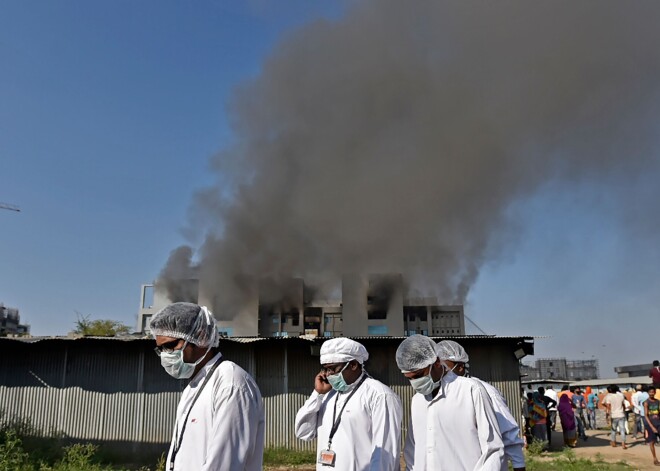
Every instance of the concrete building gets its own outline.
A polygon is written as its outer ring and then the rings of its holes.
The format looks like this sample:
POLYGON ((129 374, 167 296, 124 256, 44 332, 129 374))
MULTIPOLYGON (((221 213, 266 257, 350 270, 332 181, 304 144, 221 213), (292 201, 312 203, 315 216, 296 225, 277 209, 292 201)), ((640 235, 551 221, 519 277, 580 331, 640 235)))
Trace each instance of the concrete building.
MULTIPOLYGON (((316 337, 408 336, 417 333, 433 336, 462 336, 466 334, 463 309, 461 305, 442 306, 433 298, 405 298, 403 278, 401 274, 388 274, 368 275, 350 274, 342 278, 341 299, 320 299, 307 295, 304 280, 297 278, 273 281, 265 280, 245 285, 253 287, 253 293, 249 297, 249 302, 243 304, 242 311, 231 320, 218 319, 219 329, 228 336, 253 337, 295 337, 305 335, 316 337)), ((150 318, 159 310, 170 303, 166 292, 158 284, 142 285, 137 326, 137 332, 148 332, 150 318)), ((215 304, 213 295, 202 293, 196 280, 187 280, 188 286, 197 289, 194 301, 212 308, 215 304)))
POLYGON ((0 336, 4 337, 9 336, 25 336, 29 335, 30 329, 30 325, 25 325, 20 323, 19 309, 6 307, 0 302, 0 336))
MULTIPOLYGON (((259 302, 255 304, 258 315, 258 335, 265 337, 275 337, 298 336, 305 334, 304 315, 304 284, 301 278, 292 278, 287 280, 278 282, 276 287, 273 282, 265 280, 259 283, 259 302), (273 296, 269 296, 270 293, 278 293, 273 296)), ((254 307, 248 316, 254 317, 254 307)), ((225 330, 229 337, 230 331, 225 330)))
POLYGON ((403 336, 404 332, 403 311, 403 279, 401 275, 346 275, 342 281, 342 317, 343 329, 342 334, 346 336, 403 336))
POLYGON ((622 366, 614 367, 614 370, 618 378, 641 377, 648 377, 649 373, 653 366, 651 362, 647 364, 640 364, 636 365, 622 366))
POLYGON ((566 360, 565 358, 551 358, 549 359, 537 359, 535 362, 535 366, 538 371, 539 378, 563 379, 564 380, 568 379, 566 360))
POLYGON ((465 327, 463 305, 455 305, 439 306, 434 298, 412 298, 407 301, 403 309, 404 313, 404 325, 405 335, 421 334, 432 336, 450 336, 465 335, 465 327))
POLYGON ((575 381, 594 379, 599 378, 599 371, 598 360, 566 360, 566 358, 547 358, 536 360, 534 365, 526 364, 521 365, 521 374, 526 375, 526 380, 531 381, 537 380, 542 381, 548 380, 575 381))
POLYGON ((591 380, 599 378, 599 367, 598 360, 594 359, 589 360, 567 360, 567 366, 568 380, 582 381, 583 380, 591 380))

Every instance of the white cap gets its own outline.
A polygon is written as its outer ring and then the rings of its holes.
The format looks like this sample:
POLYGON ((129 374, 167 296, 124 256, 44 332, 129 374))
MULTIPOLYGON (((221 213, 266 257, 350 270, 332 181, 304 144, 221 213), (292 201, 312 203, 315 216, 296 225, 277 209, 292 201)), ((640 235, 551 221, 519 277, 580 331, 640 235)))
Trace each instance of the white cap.
POLYGON ((217 347, 219 343, 219 339, 215 319, 211 313, 206 307, 191 303, 179 302, 167 306, 154 315, 150 322, 150 329, 153 336, 164 336, 182 339, 201 347, 217 347))
POLYGON ((399 346, 396 351, 395 358, 398 366, 402 373, 409 373, 426 367, 434 363, 438 358, 433 340, 428 337, 423 335, 416 334, 406 338, 399 346))
POLYGON ((342 363, 355 360, 362 364, 369 359, 369 355, 366 349, 362 344, 350 339, 344 337, 331 339, 323 343, 320 350, 320 364, 342 363))
POLYGON ((436 350, 438 358, 442 360, 449 360, 456 363, 469 363, 469 356, 461 345, 454 341, 450 340, 444 340, 439 342, 436 346, 436 350))

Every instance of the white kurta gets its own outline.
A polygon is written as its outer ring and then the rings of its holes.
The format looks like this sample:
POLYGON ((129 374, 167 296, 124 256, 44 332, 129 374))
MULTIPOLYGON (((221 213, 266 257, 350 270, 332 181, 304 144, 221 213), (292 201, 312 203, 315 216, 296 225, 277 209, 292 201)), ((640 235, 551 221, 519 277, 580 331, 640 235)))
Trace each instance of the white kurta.
POLYGON ((520 429, 507 404, 506 401, 499 390, 490 384, 479 379, 472 377, 481 383, 487 391, 492 402, 504 445, 504 450, 506 458, 511 461, 513 468, 521 468, 525 467, 525 460, 523 450, 524 442, 520 435, 520 429))
POLYGON ((459 377, 450 372, 446 374, 435 397, 418 393, 414 395, 411 404, 411 418, 404 450, 407 471, 502 471, 507 469, 504 448, 494 409, 487 392, 479 381, 469 378, 459 377))
MULTIPOLYGON (((191 410, 175 462, 175 471, 261 471, 262 467, 264 442, 264 409, 260 392, 253 378, 235 363, 225 360, 216 369, 191 410)), ((206 364, 191 381, 184 391, 177 409, 177 419, 165 469, 169 471, 174 443, 179 440, 183 422, 195 395, 211 368, 221 357, 220 352, 206 364)))
MULTIPOLYGON (((341 471, 399 471, 402 408, 400 399, 391 389, 371 377, 367 377, 347 404, 341 416, 341 421, 332 442, 332 449, 336 454, 334 469, 341 471)), ((320 451, 327 449, 328 440, 332 424, 335 401, 337 401, 337 415, 353 388, 343 393, 331 392, 320 396, 315 390, 296 415, 295 432, 298 438, 304 440, 318 439, 317 452, 317 462, 320 451)), ((332 468, 317 463, 317 469, 326 471, 332 468)), ((359 379, 352 386, 357 385, 359 379)))

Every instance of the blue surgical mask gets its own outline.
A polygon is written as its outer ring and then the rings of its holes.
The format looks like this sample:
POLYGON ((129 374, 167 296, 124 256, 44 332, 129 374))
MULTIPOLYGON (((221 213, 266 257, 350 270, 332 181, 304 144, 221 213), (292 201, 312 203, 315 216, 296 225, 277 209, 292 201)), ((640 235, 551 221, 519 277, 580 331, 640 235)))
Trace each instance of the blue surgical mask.
POLYGON ((188 343, 187 340, 181 349, 170 352, 164 351, 160 353, 161 364, 168 374, 177 379, 186 379, 191 377, 196 367, 207 354, 211 347, 210 344, 204 355, 203 355, 194 363, 186 363, 183 359, 183 351, 188 343))
POLYGON ((431 367, 428 374, 422 377, 410 379, 411 385, 415 391, 424 395, 430 394, 440 385, 440 381, 434 382, 431 375, 431 367))
POLYGON ((344 379, 342 374, 344 370, 345 370, 349 363, 347 363, 342 369, 339 373, 332 375, 327 375, 326 378, 329 383, 333 389, 339 392, 345 392, 349 386, 344 379))

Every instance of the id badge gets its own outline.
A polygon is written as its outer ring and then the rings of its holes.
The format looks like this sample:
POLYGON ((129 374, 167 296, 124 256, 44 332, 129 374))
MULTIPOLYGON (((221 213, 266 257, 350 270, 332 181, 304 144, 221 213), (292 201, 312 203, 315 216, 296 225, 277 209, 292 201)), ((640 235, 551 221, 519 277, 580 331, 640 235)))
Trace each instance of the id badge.
POLYGON ((329 466, 334 467, 335 459, 335 452, 331 450, 324 450, 320 452, 319 459, 319 463, 325 466, 329 466))

